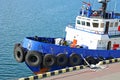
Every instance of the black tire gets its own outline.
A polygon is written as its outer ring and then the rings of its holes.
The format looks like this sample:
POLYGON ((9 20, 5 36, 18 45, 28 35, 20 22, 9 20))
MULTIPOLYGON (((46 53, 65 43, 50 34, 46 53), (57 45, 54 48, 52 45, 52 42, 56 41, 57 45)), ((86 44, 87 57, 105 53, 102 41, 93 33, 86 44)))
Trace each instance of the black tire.
POLYGON ((104 60, 104 57, 100 56, 99 55, 96 59, 96 63, 100 63, 99 62, 104 60))
POLYGON ((69 61, 71 66, 75 66, 81 64, 82 63, 82 59, 80 55, 75 53, 72 53, 70 56, 69 61))
POLYGON ((111 56, 110 56, 105 59, 109 60, 115 58, 111 56))
POLYGON ((21 45, 20 43, 16 43, 14 46, 14 52, 15 50, 18 46, 22 46, 21 45))
POLYGON ((41 53, 37 51, 28 51, 28 52, 25 58, 26 63, 30 66, 34 67, 39 66, 42 62, 42 53, 41 53))
MULTIPOLYGON (((86 57, 86 61, 90 64, 96 64, 97 62, 95 58, 91 56, 87 56, 89 57, 86 57)), ((85 64, 86 64, 86 63, 85 62, 85 64)))
POLYGON ((104 57, 100 56, 98 58, 99 61, 103 61, 104 59, 104 57))
POLYGON ((14 48, 14 56, 17 62, 21 63, 25 61, 25 56, 24 49, 20 46, 19 46, 16 44, 14 48))
POLYGON ((54 55, 50 54, 46 54, 43 59, 43 65, 46 67, 50 67, 56 64, 56 59, 54 55))
POLYGON ((55 57, 57 58, 56 62, 57 60, 57 65, 60 66, 66 66, 68 62, 68 58, 67 58, 66 54, 62 53, 60 53, 55 57))

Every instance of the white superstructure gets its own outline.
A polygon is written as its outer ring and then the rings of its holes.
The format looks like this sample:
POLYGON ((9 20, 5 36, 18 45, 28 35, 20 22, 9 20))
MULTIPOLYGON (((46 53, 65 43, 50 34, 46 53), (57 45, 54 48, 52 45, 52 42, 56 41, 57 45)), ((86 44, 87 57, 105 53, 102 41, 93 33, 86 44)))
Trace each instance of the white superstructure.
POLYGON ((106 12, 105 10, 105 15, 103 16, 101 11, 100 10, 96 11, 94 11, 90 10, 92 11, 90 15, 89 12, 83 14, 83 12, 84 12, 86 11, 82 11, 81 15, 80 15, 76 17, 76 21, 75 26, 70 26, 69 24, 66 28, 66 40, 69 41, 73 42, 74 39, 78 40, 77 41, 76 45, 83 46, 85 46, 89 48, 90 49, 98 49, 109 50, 113 50, 113 49, 115 50, 120 48, 120 20, 119 18, 115 18, 115 13, 111 12, 106 12), (88 16, 89 15, 91 16, 88 16))

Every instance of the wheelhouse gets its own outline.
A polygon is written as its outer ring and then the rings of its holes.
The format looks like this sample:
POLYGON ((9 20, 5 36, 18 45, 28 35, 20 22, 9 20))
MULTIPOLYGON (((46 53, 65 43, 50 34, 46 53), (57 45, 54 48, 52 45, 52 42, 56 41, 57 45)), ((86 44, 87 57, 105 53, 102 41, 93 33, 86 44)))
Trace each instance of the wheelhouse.
POLYGON ((76 18, 76 24, 75 28, 78 29, 86 31, 93 33, 100 34, 108 34, 109 36, 112 35, 120 35, 120 19, 104 19, 106 20, 101 19, 91 18, 92 19, 88 18, 79 16, 76 18))

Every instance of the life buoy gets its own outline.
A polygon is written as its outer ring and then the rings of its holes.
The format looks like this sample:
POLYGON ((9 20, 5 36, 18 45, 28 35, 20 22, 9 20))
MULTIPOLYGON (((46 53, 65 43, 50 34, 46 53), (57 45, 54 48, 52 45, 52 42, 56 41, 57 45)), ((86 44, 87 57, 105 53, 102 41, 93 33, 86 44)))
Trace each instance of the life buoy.
POLYGON ((14 47, 14 56, 17 62, 22 63, 20 62, 24 62, 25 58, 25 56, 24 49, 19 45, 21 44, 16 44, 14 47))
POLYGON ((31 66, 35 67, 40 65, 42 62, 42 53, 41 53, 37 51, 28 51, 26 56, 25 59, 26 63, 30 66, 31 66))
POLYGON ((60 66, 66 66, 68 61, 67 55, 63 53, 59 53, 56 57, 57 60, 56 61, 57 65, 60 66))
POLYGON ((70 55, 69 61, 71 66, 75 66, 81 64, 82 60, 81 56, 79 54, 73 53, 70 55))
MULTIPOLYGON (((90 64, 96 64, 97 63, 95 58, 91 56, 89 56, 85 58, 87 59, 85 60, 90 64)), ((86 61, 85 63, 86 66, 86 61)))
POLYGON ((43 59, 43 65, 46 67, 50 67, 56 64, 56 59, 54 55, 50 54, 46 54, 43 59))

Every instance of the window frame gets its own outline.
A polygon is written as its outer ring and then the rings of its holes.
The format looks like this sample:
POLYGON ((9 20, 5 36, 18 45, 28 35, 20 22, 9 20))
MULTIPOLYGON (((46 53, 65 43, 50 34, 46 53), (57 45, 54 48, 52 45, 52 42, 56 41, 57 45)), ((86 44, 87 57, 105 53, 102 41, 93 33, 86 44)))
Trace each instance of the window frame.
POLYGON ((115 22, 115 27, 118 27, 118 22, 115 22))
POLYGON ((104 28, 105 24, 106 23, 100 23, 100 28, 104 28))
POLYGON ((112 22, 111 21, 109 26, 112 27, 113 27, 114 23, 112 22))
POLYGON ((91 26, 90 22, 86 22, 86 26, 89 27, 91 26), (89 24, 89 25, 88 26, 88 24, 89 24))
POLYGON ((77 20, 77 24, 80 25, 81 24, 80 20, 77 20), (79 22, 78 23, 78 21, 79 21, 79 22))
POLYGON ((93 27, 94 28, 99 28, 99 23, 92 22, 94 23, 92 23, 93 27), (97 25, 97 26, 94 25, 98 24, 97 25))
POLYGON ((81 23, 84 27, 86 25, 85 22, 86 21, 81 21, 81 23), (84 24, 83 25, 83 23, 84 23, 84 24))

